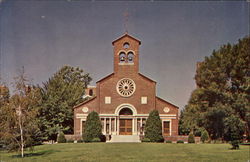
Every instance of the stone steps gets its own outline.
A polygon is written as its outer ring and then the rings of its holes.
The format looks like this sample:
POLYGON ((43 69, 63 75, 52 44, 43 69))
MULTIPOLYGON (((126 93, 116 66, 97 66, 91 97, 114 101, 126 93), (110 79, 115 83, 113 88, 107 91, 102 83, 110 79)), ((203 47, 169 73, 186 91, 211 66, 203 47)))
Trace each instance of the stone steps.
POLYGON ((141 142, 140 139, 139 135, 113 135, 112 134, 111 139, 110 141, 107 141, 107 143, 139 143, 141 142))

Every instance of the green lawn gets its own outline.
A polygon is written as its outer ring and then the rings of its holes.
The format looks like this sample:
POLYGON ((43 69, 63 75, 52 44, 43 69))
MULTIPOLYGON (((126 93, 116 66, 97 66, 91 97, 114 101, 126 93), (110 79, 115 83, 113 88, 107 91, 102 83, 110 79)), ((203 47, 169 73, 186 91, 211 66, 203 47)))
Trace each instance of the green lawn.
POLYGON ((153 143, 121 143, 117 144, 105 143, 79 143, 77 144, 69 143, 67 144, 43 145, 35 147, 35 151, 31 154, 28 154, 28 157, 22 158, 18 157, 16 153, 0 152, 0 162, 18 162, 22 161, 26 162, 45 161, 102 161, 100 162, 107 161, 107 162, 114 161, 143 161, 141 162, 150 161, 158 161, 156 162, 165 161, 193 161, 197 162, 204 161, 220 161, 218 162, 225 161, 225 162, 234 161, 247 162, 250 158, 250 146, 240 146, 240 150, 231 150, 228 148, 232 147, 228 144, 175 144, 153 143))

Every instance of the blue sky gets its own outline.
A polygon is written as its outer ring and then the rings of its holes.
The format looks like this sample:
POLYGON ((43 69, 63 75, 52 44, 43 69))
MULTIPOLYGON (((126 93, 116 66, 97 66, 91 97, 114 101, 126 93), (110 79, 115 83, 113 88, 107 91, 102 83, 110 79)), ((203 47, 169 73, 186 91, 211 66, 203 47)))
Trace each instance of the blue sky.
POLYGON ((186 105, 191 93, 195 88, 195 82, 194 78, 196 66, 196 62, 203 60, 205 56, 209 56, 214 49, 218 49, 222 45, 228 43, 235 43, 241 38, 246 37, 249 33, 249 3, 241 1, 228 2, 218 1, 209 2, 201 1, 181 1, 177 2, 171 1, 131 1, 127 2, 123 1, 89 1, 59 0, 55 1, 51 0, 42 1, 34 0, 33 1, 25 0, 16 1, 10 0, 3 0, 0 5, 0 74, 3 81, 10 85, 18 70, 24 65, 27 75, 33 80, 33 84, 40 84, 45 81, 63 65, 77 66, 90 73, 93 79, 91 85, 95 85, 96 81, 113 72, 113 48, 111 42, 124 34, 125 30, 124 25, 124 12, 127 10, 129 14, 128 27, 128 33, 142 41, 140 49, 140 72, 154 80, 157 81, 157 92, 158 96, 171 102, 182 108, 186 105))

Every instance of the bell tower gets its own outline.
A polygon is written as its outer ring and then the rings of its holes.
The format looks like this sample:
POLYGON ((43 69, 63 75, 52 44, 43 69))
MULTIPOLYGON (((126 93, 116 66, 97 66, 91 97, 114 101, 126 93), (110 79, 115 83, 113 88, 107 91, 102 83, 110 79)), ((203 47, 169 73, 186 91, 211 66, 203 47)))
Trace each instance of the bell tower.
POLYGON ((126 33, 126 34, 112 42, 112 43, 114 47, 114 73, 117 74, 126 75, 136 73, 140 72, 139 71, 139 47, 141 43, 139 40, 131 36, 126 33))

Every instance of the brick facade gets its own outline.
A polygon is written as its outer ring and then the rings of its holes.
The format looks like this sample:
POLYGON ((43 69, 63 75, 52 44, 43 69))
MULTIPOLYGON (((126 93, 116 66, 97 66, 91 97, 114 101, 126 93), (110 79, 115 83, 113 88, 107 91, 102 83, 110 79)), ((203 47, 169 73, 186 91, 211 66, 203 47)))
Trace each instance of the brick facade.
POLYGON ((90 99, 74 107, 74 134, 78 135, 82 134, 84 122, 89 112, 94 111, 98 112, 102 121, 103 127, 103 133, 106 135, 118 135, 122 133, 137 135, 144 135, 144 128, 146 119, 151 110, 157 109, 163 122, 167 122, 164 130, 162 131, 169 132, 168 136, 178 136, 178 107, 156 96, 156 82, 139 73, 139 47, 141 43, 140 41, 127 34, 112 42, 114 48, 114 72, 96 83, 96 87, 91 87, 86 90, 87 94, 89 94, 91 88, 93 96, 89 95, 90 99), (119 127, 122 126, 121 119, 128 120, 132 120, 126 125, 125 123, 125 129, 119 127), (125 115, 120 113, 126 108, 131 110, 132 114, 125 115), (129 47, 125 47, 126 43, 129 47), (125 81, 123 82, 124 77, 125 81))

